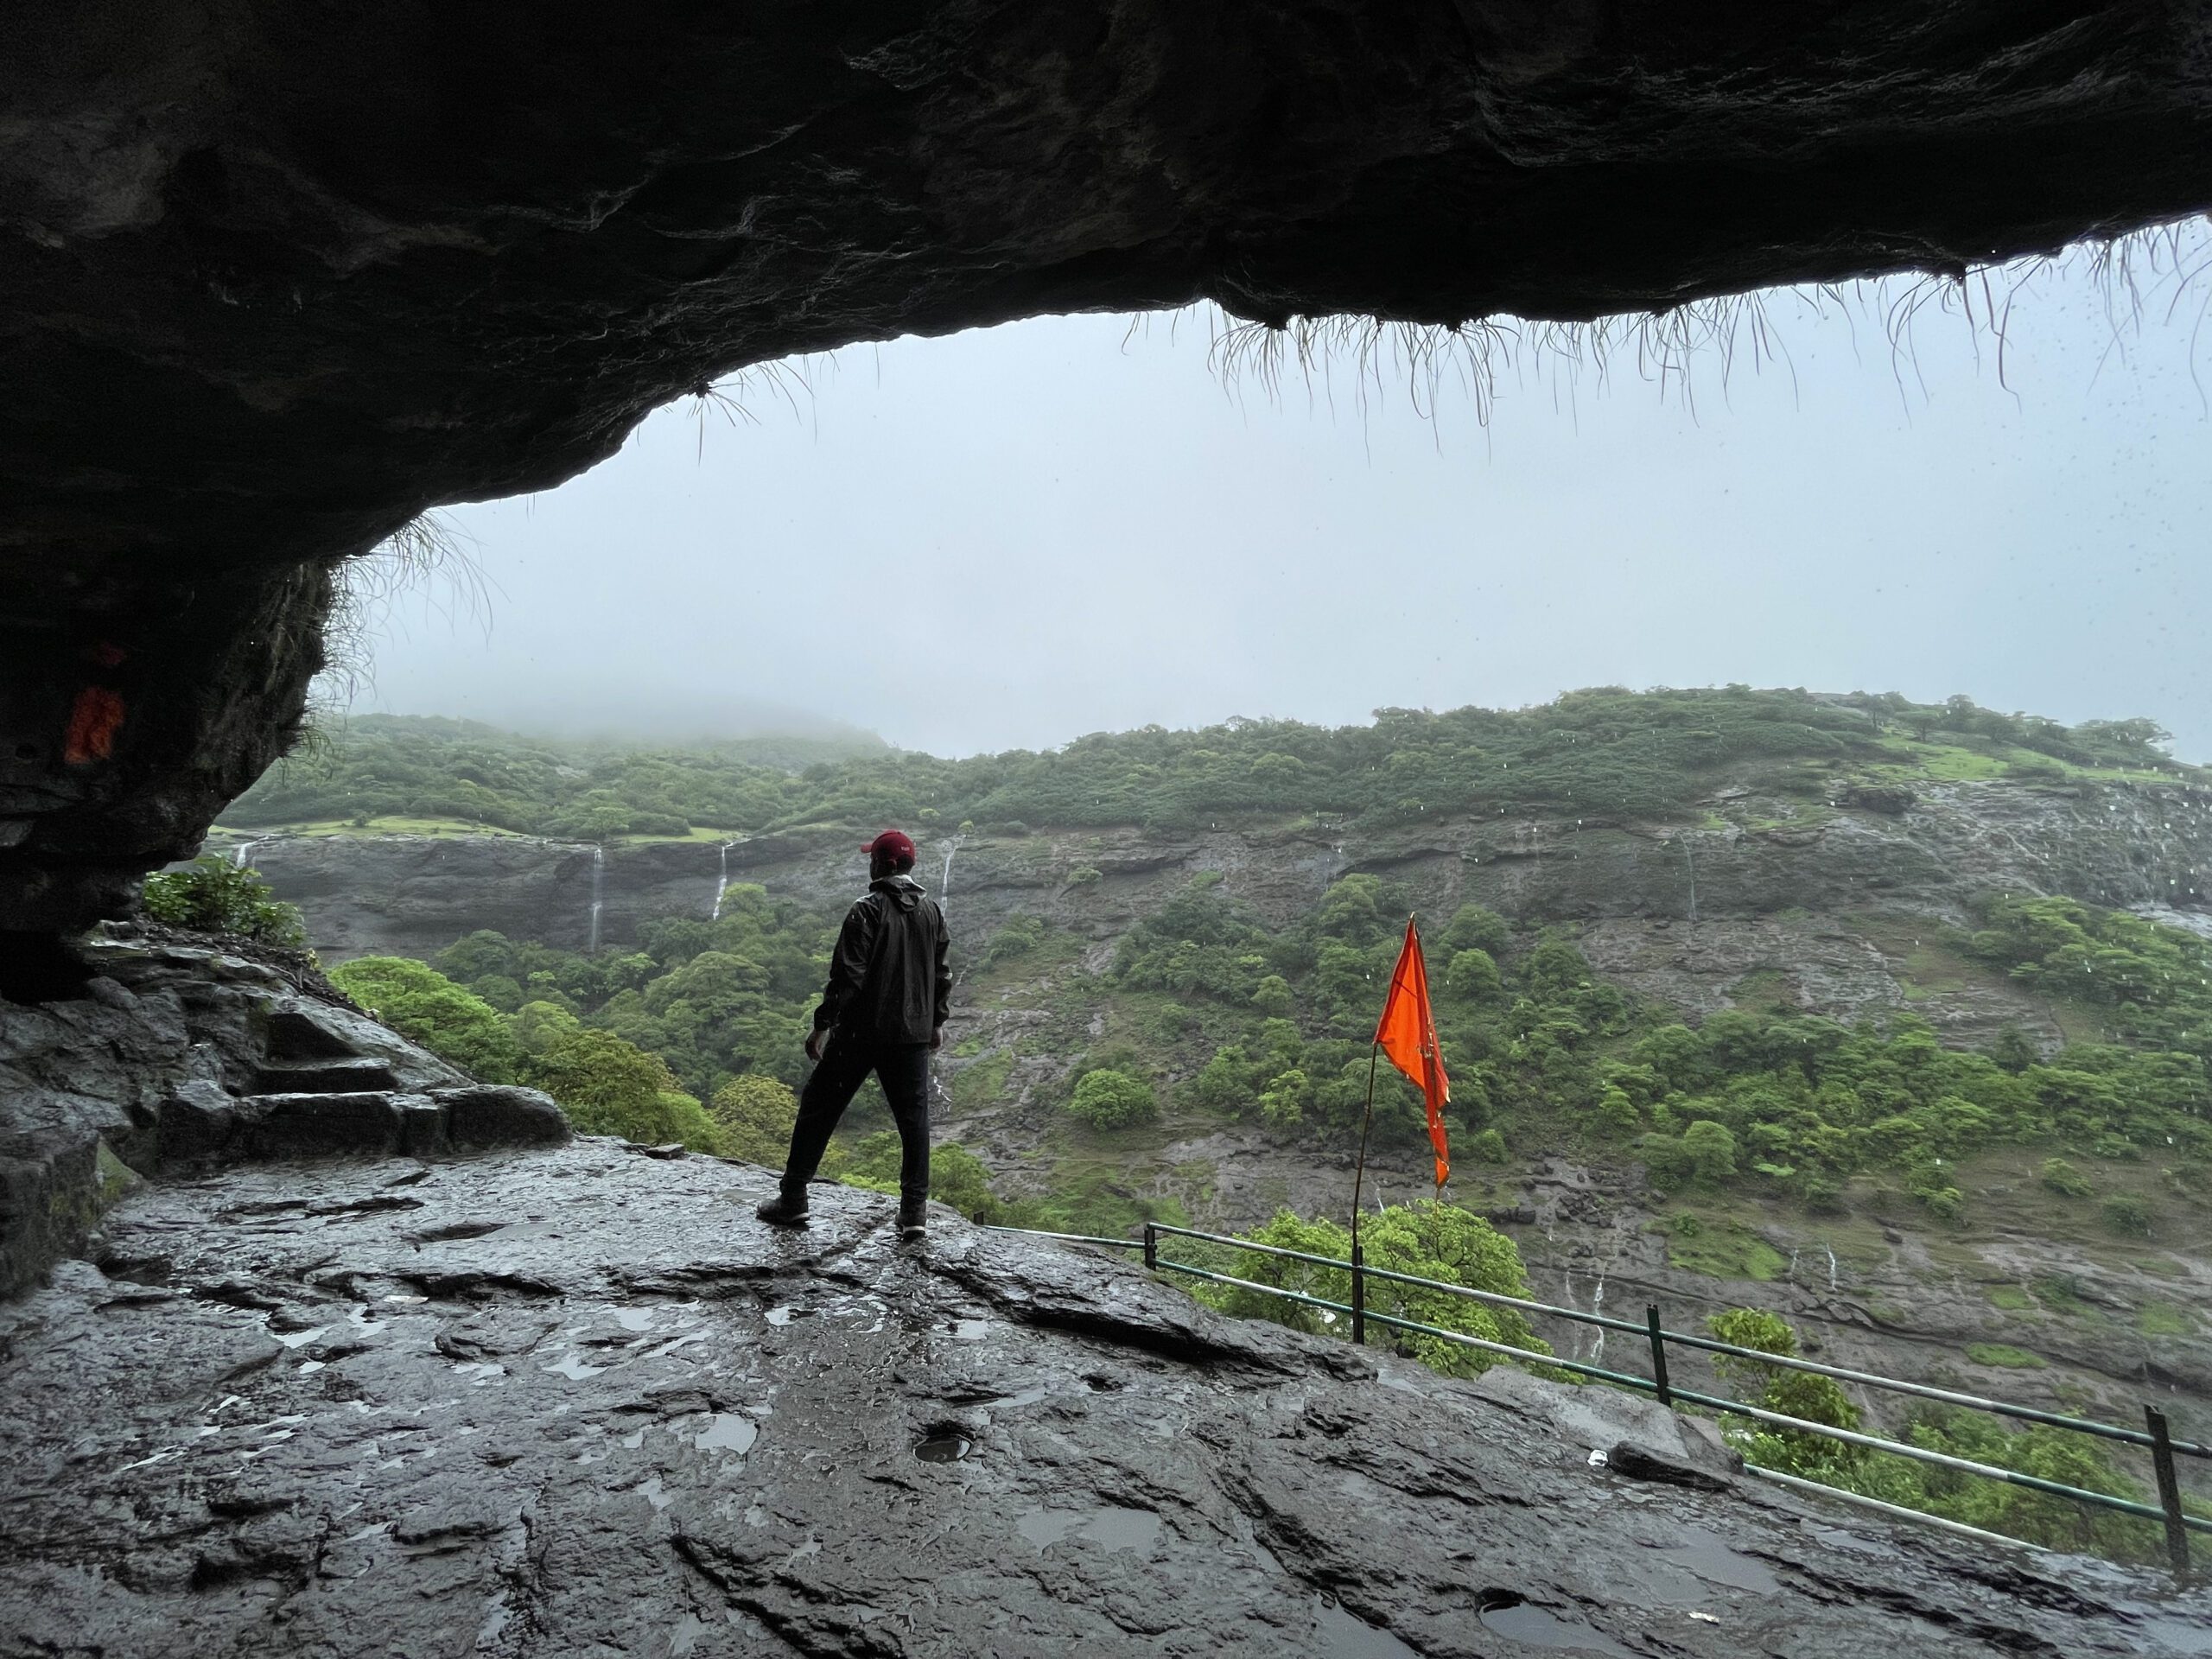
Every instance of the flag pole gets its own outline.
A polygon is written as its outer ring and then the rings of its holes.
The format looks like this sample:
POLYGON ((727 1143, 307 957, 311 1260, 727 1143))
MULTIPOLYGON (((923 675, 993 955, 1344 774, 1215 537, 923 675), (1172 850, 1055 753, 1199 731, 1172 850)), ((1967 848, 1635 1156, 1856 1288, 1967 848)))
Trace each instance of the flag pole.
POLYGON ((1359 1235, 1364 1166, 1372 1116, 1373 1100, 1380 1042, 1370 1042, 1370 1071, 1367 1083, 1365 1108, 1356 1169, 1354 1198, 1351 1224, 1351 1244, 1352 1303, 1352 1338, 1356 1344, 1364 1344, 1363 1257, 1359 1235))

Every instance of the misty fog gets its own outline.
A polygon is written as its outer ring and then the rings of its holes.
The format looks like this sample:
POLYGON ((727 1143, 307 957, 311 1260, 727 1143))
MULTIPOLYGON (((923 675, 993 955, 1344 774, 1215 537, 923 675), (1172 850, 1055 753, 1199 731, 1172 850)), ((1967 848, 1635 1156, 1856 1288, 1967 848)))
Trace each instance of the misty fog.
POLYGON ((1781 360, 1700 353, 1687 384, 1618 351, 1608 365, 1506 367, 1484 424, 1464 376, 1448 369, 1436 389, 1390 362, 1363 381, 1349 357, 1275 384, 1224 368, 1204 317, 1052 317, 955 337, 855 347, 731 392, 746 413, 688 398, 654 415, 613 458, 552 493, 448 511, 483 579, 485 606, 437 582, 387 610, 356 710, 452 714, 526 728, 690 735, 844 722, 938 753, 1055 745, 1086 731, 1268 715, 1346 723, 1385 706, 1522 705, 1583 684, 1773 684, 1948 696, 2075 721, 2148 714, 2175 732, 2181 759, 2212 755, 2205 650, 2212 582, 2196 527, 2212 518, 2202 293, 2133 305, 2078 257, 2018 294, 1999 342, 1980 291, 1923 304, 1902 347, 1886 334, 1901 283, 1845 301, 1764 296, 1781 360))

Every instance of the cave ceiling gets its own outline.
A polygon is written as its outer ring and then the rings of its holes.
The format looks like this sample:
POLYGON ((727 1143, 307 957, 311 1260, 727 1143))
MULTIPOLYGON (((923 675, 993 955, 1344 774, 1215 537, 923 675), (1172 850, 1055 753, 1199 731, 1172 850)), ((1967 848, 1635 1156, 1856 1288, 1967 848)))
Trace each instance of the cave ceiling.
POLYGON ((1911 270, 1945 274, 2212 208, 2212 4, 2021 0, 1812 0, 1664 6, 1615 0, 1046 0, 594 6, 440 0, 16 0, 0 16, 0 918, 40 926, 112 903, 123 875, 188 849, 296 726, 329 582, 313 566, 363 550, 430 505, 549 488, 609 454, 649 410, 744 365, 910 333, 937 334, 1042 313, 1216 304, 1261 323, 1345 313, 1447 324, 1497 315, 1582 320, 1780 283, 1911 270))

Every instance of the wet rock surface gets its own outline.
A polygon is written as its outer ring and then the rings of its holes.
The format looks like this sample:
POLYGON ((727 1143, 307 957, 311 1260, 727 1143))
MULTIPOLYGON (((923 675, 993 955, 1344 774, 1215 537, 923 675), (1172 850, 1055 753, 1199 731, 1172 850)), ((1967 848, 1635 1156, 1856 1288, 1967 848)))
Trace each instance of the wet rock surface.
POLYGON ((70 994, 36 1002, 0 1001, 0 1296, 28 1286, 54 1260, 79 1248, 104 1207, 145 1177, 269 1158, 405 1152, 426 1157, 496 1147, 558 1144, 569 1135, 565 1117, 537 1091, 479 1084, 350 1007, 318 981, 213 941, 137 934, 121 928, 71 946, 83 976, 70 994))
POLYGON ((938 1211, 925 1245, 897 1245, 887 1198, 825 1188, 807 1230, 779 1233, 751 1220, 766 1171, 592 1141, 431 1165, 403 1158, 257 1166, 139 1191, 108 1214, 99 1268, 73 1262, 0 1317, 0 1650, 222 1654, 1249 1654, 1497 1656, 1548 1647, 1625 1655, 2131 1654, 2196 1651, 2212 1605, 2097 1564, 1985 1549, 1808 1510, 1699 1459, 1696 1484, 1591 1459, 1637 1433, 1580 1392, 1524 1378, 1452 1383, 1395 1359, 1211 1315, 1120 1262, 974 1229, 938 1211))

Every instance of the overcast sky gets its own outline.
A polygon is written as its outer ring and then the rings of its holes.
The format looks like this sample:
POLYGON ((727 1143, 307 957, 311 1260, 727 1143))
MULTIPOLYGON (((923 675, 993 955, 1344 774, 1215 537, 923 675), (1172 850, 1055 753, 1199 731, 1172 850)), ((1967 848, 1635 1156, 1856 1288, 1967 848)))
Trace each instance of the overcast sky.
POLYGON ((2177 733, 2183 759, 2212 759, 2212 565, 2202 545, 2212 518, 2212 333, 2199 291, 2168 321, 2162 293, 2116 352, 2105 289, 2079 260, 2014 302, 2000 385, 1993 339, 1929 307, 1903 361, 1884 339, 1879 298, 1818 317, 1796 296, 1768 296, 1788 365, 1698 359, 1695 408, 1617 354, 1610 376, 1508 373, 1485 428, 1465 392, 1447 385, 1431 419, 1395 371, 1357 397, 1349 361, 1334 365, 1334 398, 1292 378, 1273 396, 1249 376, 1224 382, 1205 319, 1051 318, 946 339, 857 348, 806 365, 795 410, 770 391, 744 393, 757 426, 679 404, 647 421, 618 456, 550 494, 451 509, 493 588, 488 634, 436 593, 402 601, 386 620, 361 709, 464 715, 509 725, 713 730, 766 703, 861 724, 903 746, 950 753, 1057 744, 1088 731, 1266 715, 1355 722, 1379 706, 1523 705, 1584 684, 1752 684, 1951 695, 2070 720, 2149 714, 2177 733))

